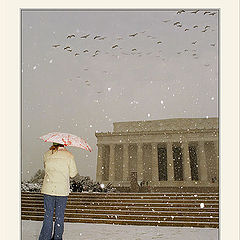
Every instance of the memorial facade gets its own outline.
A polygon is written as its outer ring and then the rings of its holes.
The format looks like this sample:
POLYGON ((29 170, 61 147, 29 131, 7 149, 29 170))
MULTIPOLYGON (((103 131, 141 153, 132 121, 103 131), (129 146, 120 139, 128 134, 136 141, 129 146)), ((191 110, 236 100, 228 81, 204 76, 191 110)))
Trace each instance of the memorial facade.
POLYGON ((219 130, 218 123, 218 118, 184 118, 180 119, 171 119, 147 121, 119 122, 113 123, 113 132, 103 133, 96 133, 98 150, 96 178, 98 182, 106 184, 110 182, 116 187, 130 187, 130 177, 132 173, 136 173, 137 180, 139 184, 145 183, 149 186, 159 188, 166 188, 173 187, 177 188, 182 187, 192 188, 197 187, 213 187, 218 188, 219 174, 219 152, 218 148, 219 144, 218 137, 219 130))

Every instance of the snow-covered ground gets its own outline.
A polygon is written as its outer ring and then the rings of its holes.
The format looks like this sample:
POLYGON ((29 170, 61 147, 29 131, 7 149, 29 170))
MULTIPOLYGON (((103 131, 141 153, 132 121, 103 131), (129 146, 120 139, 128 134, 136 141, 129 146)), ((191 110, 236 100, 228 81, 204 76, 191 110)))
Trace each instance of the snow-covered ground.
MULTIPOLYGON (((77 223, 65 223, 65 228, 63 238, 63 240, 127 240, 149 240, 153 239, 176 240, 218 240, 218 229, 204 228, 194 228, 172 227, 145 226, 114 225, 106 224, 99 224, 77 223)), ((36 221, 32 221, 22 220, 22 240, 34 240, 38 239, 39 233, 41 229, 42 222, 36 221)))

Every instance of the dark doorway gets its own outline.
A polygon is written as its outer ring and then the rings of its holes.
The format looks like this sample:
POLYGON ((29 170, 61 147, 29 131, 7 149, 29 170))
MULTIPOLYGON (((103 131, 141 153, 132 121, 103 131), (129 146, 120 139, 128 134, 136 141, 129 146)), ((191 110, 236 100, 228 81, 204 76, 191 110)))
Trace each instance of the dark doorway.
POLYGON ((162 147, 158 148, 158 167, 159 177, 159 181, 167 181, 167 151, 166 147, 162 147))
POLYGON ((189 154, 190 160, 191 172, 192 180, 197 181, 199 180, 198 175, 198 170, 197 155, 197 151, 195 146, 189 146, 189 154))
POLYGON ((183 173, 182 156, 182 151, 181 147, 175 146, 173 148, 173 153, 174 169, 174 177, 175 181, 183 181, 183 173))

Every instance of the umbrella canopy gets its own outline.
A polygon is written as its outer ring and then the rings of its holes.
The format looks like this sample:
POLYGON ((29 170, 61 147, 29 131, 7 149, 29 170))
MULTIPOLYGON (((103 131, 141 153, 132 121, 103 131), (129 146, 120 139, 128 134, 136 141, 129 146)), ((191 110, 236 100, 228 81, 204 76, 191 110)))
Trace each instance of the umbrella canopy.
POLYGON ((92 150, 90 146, 89 146, 87 142, 79 137, 72 134, 67 133, 53 132, 54 133, 49 133, 39 138, 46 142, 53 142, 65 145, 66 146, 71 146, 78 147, 82 148, 91 152, 92 150))

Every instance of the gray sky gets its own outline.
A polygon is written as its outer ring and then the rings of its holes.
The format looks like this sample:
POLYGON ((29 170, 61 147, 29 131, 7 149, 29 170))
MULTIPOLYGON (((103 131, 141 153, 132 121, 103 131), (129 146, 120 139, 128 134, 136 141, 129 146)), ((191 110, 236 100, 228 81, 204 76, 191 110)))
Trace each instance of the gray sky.
POLYGON ((79 174, 89 176, 95 180, 97 152, 95 132, 101 132, 112 131, 112 122, 167 119, 174 118, 218 117, 218 12, 214 15, 204 14, 205 10, 194 13, 190 10, 179 14, 175 11, 161 10, 157 11, 22 11, 22 18, 22 164, 23 179, 29 179, 38 169, 43 168, 42 155, 51 144, 42 142, 39 137, 49 132, 58 131, 71 133, 86 139, 94 151, 90 153, 82 149, 68 148, 75 156, 79 174), (62 49, 69 45, 72 52, 62 49), (76 36, 71 38, 66 37, 73 34, 76 36), (86 39, 80 37, 90 34, 86 39), (58 43, 60 47, 51 47, 58 43), (102 37, 94 39, 98 34, 102 37), (115 44, 119 47, 112 48, 115 44), (136 36, 128 36, 136 33, 136 36), (98 49, 97 55, 93 56, 98 49))

